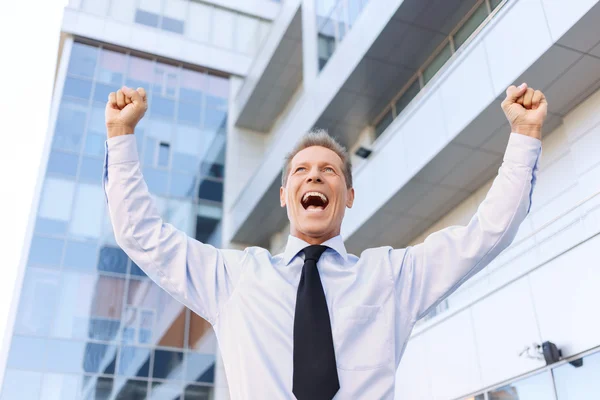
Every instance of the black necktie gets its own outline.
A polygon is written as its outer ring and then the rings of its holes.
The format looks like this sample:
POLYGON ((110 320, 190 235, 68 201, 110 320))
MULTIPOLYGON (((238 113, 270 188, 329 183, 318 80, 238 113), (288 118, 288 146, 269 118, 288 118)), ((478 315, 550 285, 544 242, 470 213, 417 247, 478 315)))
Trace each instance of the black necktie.
POLYGON ((326 300, 317 267, 318 260, 327 247, 318 245, 313 245, 304 249, 305 260, 298 288, 294 322, 293 357, 293 386, 292 391, 298 400, 331 400, 338 391, 339 386, 330 319, 326 300))

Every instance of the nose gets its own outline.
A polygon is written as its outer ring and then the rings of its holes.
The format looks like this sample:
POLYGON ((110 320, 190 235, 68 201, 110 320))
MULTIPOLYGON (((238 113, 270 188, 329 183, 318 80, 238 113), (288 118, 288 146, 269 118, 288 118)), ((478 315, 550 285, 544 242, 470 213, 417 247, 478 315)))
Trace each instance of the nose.
POLYGON ((318 168, 316 169, 312 169, 310 173, 307 177, 307 183, 321 183, 323 182, 321 177, 319 169, 318 168))

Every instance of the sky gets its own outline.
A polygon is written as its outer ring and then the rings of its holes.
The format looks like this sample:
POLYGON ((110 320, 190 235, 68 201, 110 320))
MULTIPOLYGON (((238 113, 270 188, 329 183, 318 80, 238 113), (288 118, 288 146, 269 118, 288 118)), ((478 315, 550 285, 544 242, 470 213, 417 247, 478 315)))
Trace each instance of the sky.
POLYGON ((58 49, 62 11, 68 0, 9 0, 2 2, 0 14, 0 211, 0 277, 0 348, 4 348, 4 341, 6 337, 6 326, 18 275, 18 268, 22 255, 23 243, 32 206, 41 156, 46 136, 58 49))

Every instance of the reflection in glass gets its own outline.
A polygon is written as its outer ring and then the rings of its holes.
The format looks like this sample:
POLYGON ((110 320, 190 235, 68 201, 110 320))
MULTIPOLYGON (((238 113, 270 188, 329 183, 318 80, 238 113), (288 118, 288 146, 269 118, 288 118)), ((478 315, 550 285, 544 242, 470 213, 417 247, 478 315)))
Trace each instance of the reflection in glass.
POLYGON ((68 69, 68 74, 72 76, 78 76, 92 78, 94 74, 97 56, 99 49, 95 47, 79 43, 74 43, 71 52, 68 69))
MULTIPOLYGON (((69 231, 71 235, 84 238, 99 238, 101 233, 104 210, 105 197, 101 185, 79 184, 76 191, 72 216, 69 231)), ((96 178, 99 183, 101 180, 101 169, 96 178)), ((99 161, 96 166, 97 167, 103 162, 99 161)), ((89 172, 87 172, 91 175, 96 175, 89 172)))
POLYGON ((600 395, 600 380, 597 378, 600 377, 600 352, 582 358, 582 366, 576 367, 570 364, 565 364, 553 370, 558 400, 597 400, 600 395))
POLYGON ((404 109, 413 99, 420 91, 420 84, 418 79, 415 79, 414 81, 407 89, 397 101, 395 106, 396 108, 396 115, 399 115, 404 109))
POLYGON ((49 371, 63 373, 91 373, 114 374, 114 360, 116 353, 114 346, 104 344, 53 339, 55 340, 48 340, 47 351, 47 362, 46 369, 49 371))
POLYGON ((92 86, 92 82, 90 81, 71 77, 67 77, 63 89, 63 95, 65 96, 77 98, 85 100, 89 99, 91 94, 92 86))
POLYGON ((120 247, 112 246, 105 245, 100 247, 100 251, 98 265, 98 270, 101 271, 122 274, 126 273, 128 258, 124 251, 120 247))
POLYGON ((92 271, 94 270, 97 258, 96 249, 96 243, 79 242, 73 241, 68 241, 65 253, 63 264, 66 267, 92 271))
POLYGON ((152 89, 155 94, 162 96, 175 97, 177 92, 177 87, 179 72, 179 68, 174 66, 161 63, 157 63, 155 67, 153 84, 152 89))
POLYGON ((154 359, 153 378, 170 379, 181 379, 183 372, 183 353, 177 351, 155 350, 154 359))
POLYGON ((59 295, 59 273, 52 271, 42 270, 34 268, 27 268, 21 293, 21 300, 15 322, 15 332, 24 334, 39 335, 48 335, 52 326, 52 322, 55 316, 59 295))
POLYGON ((203 93, 207 90, 208 82, 208 76, 206 73, 183 69, 181 75, 180 101, 192 103, 200 105, 202 103, 203 93))
POLYGON ((215 181, 207 179, 203 179, 200 183, 198 194, 198 198, 218 202, 222 202, 223 194, 223 183, 219 181, 215 181))
POLYGON ((190 310, 189 313, 189 319, 188 348, 196 352, 214 355, 217 347, 216 337, 210 324, 205 320, 190 310))
POLYGON ((553 390, 552 380, 549 372, 544 372, 539 374, 529 377, 497 389, 488 393, 488 400, 543 400, 552 399, 554 395, 553 390))
POLYGON ((186 356, 186 367, 185 380, 191 382, 207 383, 210 384, 214 382, 215 355, 211 354, 187 353, 186 356))
POLYGON ((466 41, 471 35, 481 24, 485 20, 488 15, 487 6, 484 1, 477 9, 459 29, 453 36, 455 50, 458 50, 466 41))
POLYGON ((127 380, 123 386, 118 390, 116 395, 115 400, 146 400, 147 388, 147 381, 127 380))
POLYGON ((64 244, 63 239, 56 239, 38 236, 34 236, 31 243, 29 254, 28 266, 59 267, 61 261, 64 244))
POLYGON ((40 400, 78 400, 82 383, 82 377, 71 375, 46 373, 44 376, 42 382, 42 387, 40 400))
POLYGON ((47 352, 48 342, 44 339, 35 337, 19 336, 14 335, 12 339, 10 352, 8 356, 7 365, 12 368, 27 370, 44 371, 46 366, 47 352))
POLYGON ((104 49, 102 49, 99 62, 96 76, 96 80, 100 82, 112 84, 118 86, 122 86, 127 60, 125 54, 120 53, 104 49))
POLYGON ((215 109, 207 108, 205 109, 204 124, 204 130, 211 132, 217 132, 221 129, 226 127, 227 121, 227 112, 215 109))
POLYGON ((194 385, 187 385, 185 389, 185 400, 208 400, 212 398, 212 388, 204 386, 194 385))
POLYGON ((85 144, 84 151, 85 154, 96 156, 100 156, 100 157, 104 156, 105 150, 105 145, 106 135, 101 135, 93 133, 88 131, 85 144))
POLYGON ((79 151, 85 129, 87 114, 87 102, 76 101, 76 100, 63 99, 60 106, 53 139, 53 148, 72 151, 79 151))
POLYGON ((149 375, 150 356, 151 352, 150 349, 146 348, 130 346, 124 346, 120 348, 119 363, 119 369, 118 374, 123 376, 132 377, 148 377, 149 375))
POLYGON ((47 168, 48 173, 58 174, 74 178, 76 176, 78 163, 78 156, 74 154, 65 153, 60 151, 54 151, 54 150, 50 152, 47 168))
POLYGON ((4 377, 2 390, 0 399, 3 400, 28 399, 38 399, 40 394, 42 374, 35 372, 7 369, 4 377))
POLYGON ((172 381, 162 382, 152 381, 152 392, 151 399, 164 400, 184 400, 183 395, 183 388, 180 383, 176 381, 172 381))

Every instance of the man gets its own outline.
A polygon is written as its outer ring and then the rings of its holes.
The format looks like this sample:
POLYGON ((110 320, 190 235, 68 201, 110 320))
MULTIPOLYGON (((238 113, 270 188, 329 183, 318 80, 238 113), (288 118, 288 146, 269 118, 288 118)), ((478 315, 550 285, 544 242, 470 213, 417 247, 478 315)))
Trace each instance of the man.
POLYGON ((430 235, 423 243, 406 249, 378 248, 366 250, 359 257, 347 253, 340 235, 340 229, 346 206, 351 208, 354 198, 350 161, 346 150, 324 132, 312 133, 304 137, 285 161, 280 192, 281 207, 286 207, 290 225, 290 234, 284 254, 272 255, 265 249, 254 247, 241 251, 216 249, 187 236, 162 220, 149 194, 141 172, 133 132, 147 108, 146 91, 126 88, 110 94, 106 110, 107 139, 104 181, 112 223, 117 241, 127 254, 161 287, 213 325, 219 343, 232 399, 393 399, 395 373, 414 323, 468 278, 478 272, 510 244, 529 210, 541 146, 541 130, 548 109, 544 95, 522 84, 519 88, 510 86, 502 106, 512 131, 501 168, 498 175, 476 214, 466 226, 448 228, 430 235))

